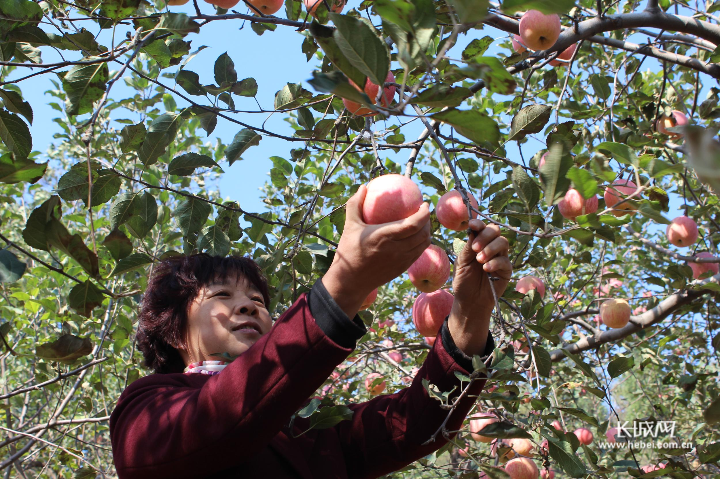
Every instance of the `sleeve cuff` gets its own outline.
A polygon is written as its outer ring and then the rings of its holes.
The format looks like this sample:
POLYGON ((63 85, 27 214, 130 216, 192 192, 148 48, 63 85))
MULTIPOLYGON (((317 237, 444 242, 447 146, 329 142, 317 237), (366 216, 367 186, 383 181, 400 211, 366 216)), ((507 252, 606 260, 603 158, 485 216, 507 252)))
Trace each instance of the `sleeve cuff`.
MULTIPOLYGON (((472 357, 468 356, 457 347, 452 337, 448 327, 448 318, 447 316, 441 328, 440 334, 443 345, 448 354, 451 356, 456 363, 468 372, 473 372, 472 357)), ((495 343, 491 333, 489 332, 484 352, 480 355, 483 359, 489 356, 495 349, 495 343)))
POLYGON ((355 349, 357 340, 366 334, 367 330, 364 324, 357 315, 351 320, 336 303, 325 287, 320 279, 318 279, 308 294, 308 304, 316 323, 332 341, 345 348, 355 349))

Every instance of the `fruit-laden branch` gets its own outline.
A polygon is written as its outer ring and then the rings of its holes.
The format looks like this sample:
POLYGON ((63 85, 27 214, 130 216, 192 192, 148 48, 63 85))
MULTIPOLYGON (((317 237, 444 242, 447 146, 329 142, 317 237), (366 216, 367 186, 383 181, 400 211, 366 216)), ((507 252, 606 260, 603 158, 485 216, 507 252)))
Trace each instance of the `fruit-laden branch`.
POLYGON ((696 255, 694 256, 685 256, 663 247, 643 237, 631 227, 627 224, 626 228, 629 232, 644 244, 663 254, 678 260, 697 263, 720 263, 720 257, 701 257, 696 255))
POLYGON ((307 22, 284 19, 273 16, 265 16, 261 17, 256 15, 243 14, 233 13, 234 14, 214 15, 206 15, 202 14, 191 17, 194 20, 203 20, 205 21, 203 25, 214 21, 221 20, 240 19, 252 22, 291 26, 297 28, 301 31, 307 28, 308 24, 307 22))
MULTIPOLYGON (((716 276, 695 284, 699 288, 695 290, 683 290, 675 293, 662 300, 657 306, 637 316, 631 316, 630 322, 623 328, 609 330, 597 335, 589 336, 573 344, 563 347, 571 353, 577 353, 595 348, 606 343, 613 343, 659 322, 666 318, 681 307, 690 303, 708 292, 703 286, 709 283, 719 283, 720 275, 716 276)), ((550 353, 552 362, 556 362, 565 358, 565 354, 562 349, 556 349, 550 353)))

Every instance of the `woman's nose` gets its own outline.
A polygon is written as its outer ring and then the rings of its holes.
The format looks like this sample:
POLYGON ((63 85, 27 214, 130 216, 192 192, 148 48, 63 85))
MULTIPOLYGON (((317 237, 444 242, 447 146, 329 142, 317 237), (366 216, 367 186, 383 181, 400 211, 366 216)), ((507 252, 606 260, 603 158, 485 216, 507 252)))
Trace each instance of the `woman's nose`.
POLYGON ((237 311, 241 314, 254 316, 258 314, 258 308, 252 300, 248 299, 244 299, 237 307, 237 311))

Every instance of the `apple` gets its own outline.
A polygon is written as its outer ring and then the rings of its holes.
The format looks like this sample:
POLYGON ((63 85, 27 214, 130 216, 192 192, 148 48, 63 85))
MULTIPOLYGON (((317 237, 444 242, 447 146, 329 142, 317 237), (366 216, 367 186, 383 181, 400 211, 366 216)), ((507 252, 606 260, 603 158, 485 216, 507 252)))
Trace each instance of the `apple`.
POLYGON ((562 52, 553 60, 549 64, 552 66, 565 66, 569 65, 569 61, 570 61, 577 48, 577 44, 573 44, 566 49, 562 52))
POLYGON ((698 238, 698 227, 696 222, 691 218, 683 215, 675 218, 666 228, 666 235, 669 242, 678 247, 685 247, 694 244, 698 238))
POLYGON ((395 324, 394 320, 389 318, 389 319, 386 320, 378 323, 378 327, 381 328, 390 328, 395 324))
POLYGON ((563 432, 564 431, 561 424, 558 420, 556 420, 551 423, 551 425, 552 427, 561 432, 563 432))
POLYGON ((400 352, 394 351, 388 353, 388 355, 393 361, 397 363, 401 363, 403 360, 403 356, 400 352))
POLYGON ((378 288, 375 288, 366 298, 360 308, 360 310, 364 310, 371 306, 373 304, 377 297, 378 293, 378 288))
POLYGON ((615 208, 613 207, 630 195, 635 193, 637 189, 637 185, 633 182, 629 180, 617 180, 612 185, 607 187, 604 193, 604 197, 607 208, 614 208, 614 209, 611 213, 616 216, 620 217, 637 209, 637 207, 630 202, 623 202, 615 208))
POLYGON ((615 329, 624 327, 628 324, 631 314, 631 308, 626 300, 622 299, 610 299, 603 302, 600 307, 600 316, 603 323, 609 327, 615 329))
POLYGON ((487 426, 500 420, 493 414, 489 413, 477 413, 470 417, 469 427, 471 436, 476 442, 489 443, 494 439, 491 437, 487 437, 476 434, 487 426))
POLYGON ((558 208, 562 216, 573 221, 577 216, 593 213, 598 210, 598 200, 596 196, 593 196, 586 200, 577 190, 570 188, 558 204, 558 208))
POLYGON ((505 443, 512 448, 514 452, 522 456, 530 456, 533 449, 533 444, 529 439, 521 438, 512 438, 504 440, 504 444, 505 443))
MULTIPOLYGON (((346 109, 352 114, 360 116, 373 116, 377 113, 371 109, 351 100, 343 99, 343 103, 346 109)), ((377 104, 377 100, 378 92, 380 87, 372 82, 367 78, 364 91, 368 96, 370 100, 373 104, 377 104)), ((396 90, 396 86, 389 86, 384 88, 381 100, 383 107, 389 107, 395 95, 396 90)), ((396 77, 389 71, 385 81, 387 83, 394 83, 396 77)), ((351 79, 350 83, 358 90, 361 90, 351 79)))
POLYGON ((421 293, 415 300, 412 311, 413 322, 419 333, 425 337, 435 337, 440 329, 445 319, 450 313, 454 300, 454 296, 445 290, 439 290, 429 293, 421 293))
POLYGON ((548 153, 549 152, 547 152, 543 154, 538 163, 538 169, 542 169, 546 161, 546 157, 548 153))
POLYGON ((529 347, 526 342, 520 341, 521 340, 516 340, 514 341, 513 342, 513 346, 515 350, 524 353, 528 353, 529 351, 529 347))
POLYGON ((515 290, 523 294, 527 294, 531 290, 535 289, 542 298, 545 293, 545 286, 541 279, 535 276, 528 275, 522 278, 518 281, 516 285, 515 290))
POLYGON ((522 43, 522 38, 518 35, 513 35, 512 38, 512 46, 515 52, 521 54, 527 51, 527 50, 526 46, 522 43))
POLYGON ((411 281, 416 288, 421 291, 427 293, 433 292, 441 288, 447 281, 450 275, 451 267, 447 254, 443 249, 435 245, 430 245, 411 266, 406 270, 411 281))
POLYGON ((183 5, 189 2, 189 0, 167 0, 167 5, 170 6, 176 6, 183 5))
MULTIPOLYGON (((717 275, 720 271, 720 265, 717 263, 701 263, 689 262, 688 264, 691 268, 693 272, 693 278, 698 279, 702 276, 707 272, 711 272, 712 276, 717 275)), ((709 252, 701 252, 695 255, 700 258, 715 258, 715 256, 709 252)))
POLYGON ((605 432, 606 438, 609 443, 615 443, 617 442, 615 437, 618 433, 618 429, 614 427, 609 429, 605 432))
POLYGON ((591 431, 585 428, 579 428, 574 431, 574 433, 582 445, 589 445, 593 442, 594 437, 591 431))
POLYGON ((682 112, 674 109, 669 116, 664 115, 657 121, 657 131, 662 134, 664 134, 676 139, 682 138, 684 134, 669 131, 666 129, 670 128, 684 126, 688 124, 688 117, 682 112))
POLYGON ((228 9, 233 7, 238 4, 240 0, 205 0, 205 2, 216 6, 222 8, 228 9))
MULTIPOLYGON (((284 3, 284 0, 247 0, 247 2, 253 6, 258 10, 264 15, 271 15, 275 13, 280 10, 284 3)), ((221 6, 223 5, 217 5, 220 3, 228 4, 233 3, 239 3, 232 0, 212 0, 216 5, 221 6)), ((230 8, 228 7, 222 7, 225 8, 230 8)))
MULTIPOLYGON (((467 230, 468 226, 468 211, 460 192, 456 190, 451 190, 444 194, 439 200, 436 209, 437 220, 444 226, 449 229, 457 231, 467 230)), ((468 196, 470 203, 473 208, 478 209, 478 204, 474 196, 468 192, 468 196)), ((473 210, 471 218, 477 218, 477 214, 473 210)))
POLYGON ((550 470, 546 470, 543 468, 540 472, 540 478, 544 478, 549 479, 555 478, 555 472, 556 471, 551 468, 550 470))
POLYGON ((378 177, 370 181, 367 186, 367 192, 363 207, 363 219, 368 224, 379 224, 402 220, 417 212, 423 203, 422 194, 418 186, 411 180, 399 174, 386 174, 378 177))
POLYGON ((537 465, 531 459, 520 457, 518 458, 514 458, 508 461, 504 468, 508 475, 513 479, 536 479, 539 477, 539 473, 537 465))
POLYGON ((429 345, 432 346, 434 345, 436 338, 435 336, 431 337, 424 337, 425 342, 429 345))
POLYGON ((659 470, 663 469, 666 467, 666 463, 660 463, 656 465, 649 465, 641 467, 641 469, 644 473, 648 473, 659 470))
POLYGON ((366 389, 369 393, 373 395, 377 395, 382 394, 385 389, 386 385, 384 378, 381 374, 377 373, 370 373, 365 380, 365 385, 366 389), (378 378, 384 379, 381 382, 373 387, 372 385, 375 379, 378 378))
MULTIPOLYGON (((304 4, 308 12, 311 16, 315 17, 315 13, 320 5, 324 4, 323 0, 304 0, 304 4)), ((343 0, 328 0, 328 4, 331 5, 331 11, 337 13, 341 13, 347 1, 343 0)))
POLYGON ((519 33, 524 45, 533 50, 546 50, 553 46, 561 33, 561 26, 560 17, 556 14, 546 15, 536 10, 528 10, 521 18, 519 24, 519 33))

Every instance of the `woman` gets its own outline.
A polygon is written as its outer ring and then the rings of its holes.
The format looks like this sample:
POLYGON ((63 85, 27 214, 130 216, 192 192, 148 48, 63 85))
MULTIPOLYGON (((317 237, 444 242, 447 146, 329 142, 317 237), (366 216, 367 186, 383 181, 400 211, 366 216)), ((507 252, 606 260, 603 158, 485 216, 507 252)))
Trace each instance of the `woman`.
MULTIPOLYGON (((426 445, 448 414, 436 400, 428 397, 421 380, 426 379, 444 392, 460 386, 454 372, 470 373, 472 355, 488 355, 494 347, 488 331, 494 300, 487 272, 498 278, 493 284, 497 296, 503 294, 511 274, 507 241, 495 226, 472 220, 469 227, 476 233, 456 260, 453 284, 456 299, 433 347, 409 388, 350 406, 354 417, 326 430, 308 429, 307 419, 296 418, 291 429, 288 421, 354 348, 366 329, 356 314, 369 292, 403 273, 431 242, 428 204, 406 220, 380 225, 366 225, 361 215, 366 189, 363 185, 348 202, 345 227, 331 267, 308 294, 304 294, 273 324, 268 311, 268 289, 259 269, 251 260, 200 255, 165 261, 151 280, 142 303, 138 342, 147 364, 157 373, 135 381, 123 392, 109 422, 115 463, 119 477, 253 477, 257 478, 322 477, 377 477, 399 469, 443 446, 443 436, 426 445), (204 362, 222 360, 225 353, 238 357, 224 367, 204 362)), ((485 382, 477 382, 456 408, 445 428, 458 431, 485 382)))

